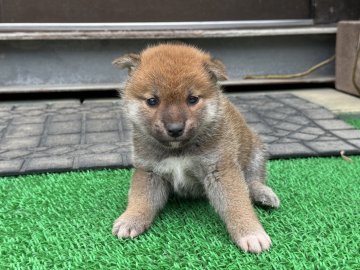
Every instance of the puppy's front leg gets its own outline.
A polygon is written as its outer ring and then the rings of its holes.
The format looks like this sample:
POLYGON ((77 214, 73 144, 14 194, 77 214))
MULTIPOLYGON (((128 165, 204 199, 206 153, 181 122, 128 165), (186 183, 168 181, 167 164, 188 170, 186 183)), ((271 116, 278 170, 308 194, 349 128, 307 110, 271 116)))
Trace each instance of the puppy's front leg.
POLYGON ((208 198, 215 209, 220 215, 226 224, 229 233, 234 242, 244 251, 259 253, 270 248, 271 244, 270 238, 265 231, 259 221, 252 206, 247 185, 242 172, 237 164, 228 164, 224 165, 218 164, 217 168, 210 173, 208 175, 205 180, 205 187, 208 198))
POLYGON ((169 192, 169 186, 160 176, 137 168, 132 179, 132 181, 129 193, 128 204, 126 211, 114 222, 112 234, 120 238, 135 237, 142 233, 149 228, 156 215, 165 204, 168 198, 169 192))

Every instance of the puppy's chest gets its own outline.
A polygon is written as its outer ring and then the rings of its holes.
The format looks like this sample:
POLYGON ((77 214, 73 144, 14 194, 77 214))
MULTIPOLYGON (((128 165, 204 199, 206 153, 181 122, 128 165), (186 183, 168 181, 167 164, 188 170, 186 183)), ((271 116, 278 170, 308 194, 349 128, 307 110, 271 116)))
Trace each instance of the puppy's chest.
POLYGON ((205 176, 203 172, 202 168, 200 164, 196 159, 189 157, 170 157, 163 160, 157 164, 153 171, 171 183, 175 193, 184 196, 189 196, 193 197, 202 196, 204 193, 202 181, 205 176))

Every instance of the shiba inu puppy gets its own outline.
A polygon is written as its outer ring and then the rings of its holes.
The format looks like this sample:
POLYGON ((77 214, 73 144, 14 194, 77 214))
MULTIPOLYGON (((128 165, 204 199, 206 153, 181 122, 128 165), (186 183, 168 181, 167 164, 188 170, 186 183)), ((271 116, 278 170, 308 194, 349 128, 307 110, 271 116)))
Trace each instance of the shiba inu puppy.
POLYGON ((112 234, 120 238, 136 237, 150 227, 157 214, 164 206, 170 194, 174 193, 183 196, 196 197, 205 196, 222 218, 233 241, 244 251, 259 253, 270 248, 271 240, 260 223, 252 206, 252 202, 272 207, 279 207, 279 199, 269 186, 265 186, 265 174, 266 150, 258 136, 250 129, 238 111, 223 94, 217 82, 227 78, 225 66, 218 60, 212 59, 210 55, 191 46, 178 44, 164 44, 147 48, 139 54, 127 54, 115 60, 114 65, 130 70, 123 97, 127 113, 133 128, 133 163, 135 168, 129 193, 127 210, 114 222, 112 234))

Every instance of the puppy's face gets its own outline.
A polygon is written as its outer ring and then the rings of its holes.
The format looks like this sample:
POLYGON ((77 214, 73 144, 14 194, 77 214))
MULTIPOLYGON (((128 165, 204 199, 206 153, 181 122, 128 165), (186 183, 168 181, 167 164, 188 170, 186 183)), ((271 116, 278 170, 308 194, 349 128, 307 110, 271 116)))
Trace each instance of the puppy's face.
POLYGON ((166 44, 146 49, 140 55, 134 54, 129 54, 115 60, 114 65, 128 68, 130 77, 125 90, 124 97, 129 116, 136 129, 150 135, 165 146, 172 148, 177 148, 188 142, 199 134, 206 131, 216 120, 218 109, 220 91, 216 81, 226 79, 226 73, 225 68, 221 62, 214 60, 208 55, 192 47, 183 45, 166 44))

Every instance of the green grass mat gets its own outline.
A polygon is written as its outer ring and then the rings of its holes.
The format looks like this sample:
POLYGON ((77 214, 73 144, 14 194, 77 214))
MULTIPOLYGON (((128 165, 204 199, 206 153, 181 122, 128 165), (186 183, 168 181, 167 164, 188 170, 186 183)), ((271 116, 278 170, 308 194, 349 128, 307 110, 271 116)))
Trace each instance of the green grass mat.
POLYGON ((360 129, 360 115, 345 115, 347 114, 340 116, 340 118, 341 118, 348 123, 353 126, 357 128, 358 129, 360 129))
MULTIPOLYGON (((0 269, 359 269, 360 261, 359 251, 360 236, 359 227, 360 215, 360 157, 352 157, 353 162, 349 163, 339 158, 317 158, 290 160, 279 160, 268 162, 269 183, 278 194, 282 202, 281 208, 275 212, 256 208, 260 219, 273 241, 273 246, 271 250, 258 256, 241 252, 230 240, 222 222, 205 200, 184 200, 172 199, 148 232, 134 240, 119 240, 111 235, 112 222, 125 209, 131 171, 123 170, 109 170, 36 175, 0 178, 0 269)), ((360 120, 354 120, 356 125, 360 125, 360 120)))
POLYGON ((282 200, 281 209, 274 211, 257 209, 260 219, 273 240, 273 249, 258 256, 243 253, 231 242, 221 221, 206 201, 201 200, 189 201, 171 200, 150 230, 145 234, 134 240, 118 240, 111 235, 112 221, 125 209, 129 179, 132 172, 125 170, 110 170, 0 178, 0 269, 202 269, 313 269, 354 269, 360 265, 359 249, 360 237, 359 226, 360 183, 360 157, 352 157, 353 162, 349 163, 339 158, 319 158, 278 161, 270 161, 269 166, 269 182, 282 200))

